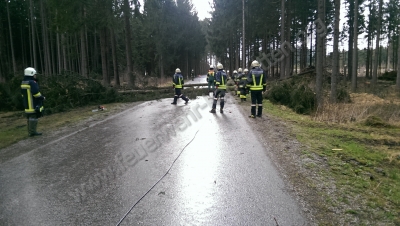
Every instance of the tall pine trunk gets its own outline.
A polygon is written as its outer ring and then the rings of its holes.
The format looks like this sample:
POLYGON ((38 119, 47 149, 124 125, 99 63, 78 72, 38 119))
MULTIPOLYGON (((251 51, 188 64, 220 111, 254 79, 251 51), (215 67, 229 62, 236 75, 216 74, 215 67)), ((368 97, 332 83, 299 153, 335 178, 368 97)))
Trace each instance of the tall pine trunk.
POLYGON ((366 78, 370 78, 370 67, 371 49, 370 51, 371 45, 371 36, 370 31, 368 31, 367 44, 367 51, 366 55, 367 53, 366 60, 366 75, 365 73, 366 78))
POLYGON ((352 92, 356 92, 357 87, 358 65, 358 0, 355 0, 354 3, 355 8, 354 9, 354 22, 353 29, 354 27, 353 36, 354 36, 353 47, 352 71, 351 84, 352 92))
MULTIPOLYGON (((400 35, 398 38, 397 55, 397 71, 396 88, 397 92, 400 93, 400 35)), ((400 31, 400 26, 399 29, 400 31)))
POLYGON ((33 63, 33 67, 37 69, 38 64, 37 61, 36 44, 35 32, 34 23, 34 11, 33 0, 29 0, 30 6, 30 15, 31 29, 31 33, 32 53, 33 63))
POLYGON ((133 73, 132 51, 131 38, 130 18, 131 14, 131 10, 129 0, 124 0, 123 10, 124 14, 125 28, 125 41, 126 51, 127 69, 128 83, 131 87, 135 85, 135 79, 133 73))
POLYGON ((354 10, 354 2, 355 1, 351 0, 349 2, 349 23, 349 33, 348 52, 348 78, 349 80, 352 79, 353 65, 353 53, 354 47, 353 49, 354 43, 354 10))
POLYGON ((100 36, 101 54, 102 69, 103 81, 103 85, 105 86, 109 86, 110 84, 110 79, 108 74, 108 70, 107 61, 108 63, 107 54, 107 36, 107 30, 106 28, 102 28, 100 32, 100 36))
MULTIPOLYGON (((323 52, 324 34, 317 32, 317 45, 316 52, 317 50, 316 63, 316 88, 315 86, 317 104, 318 108, 322 107, 323 105, 323 56, 323 52)), ((323 14, 324 10, 323 8, 324 4, 324 0, 318 0, 318 19, 324 22, 324 18, 323 14)), ((323 23, 318 25, 323 26, 323 23)))
POLYGON ((10 44, 12 59, 13 70, 14 76, 17 76, 17 69, 15 57, 14 50, 13 38, 12 31, 10 16, 9 11, 9 5, 8 1, 6 1, 6 5, 7 15, 9 31, 10 40, 10 44))
POLYGON ((339 74, 339 37, 340 33, 339 29, 340 21, 340 9, 341 1, 339 0, 335 0, 334 5, 335 3, 335 12, 334 33, 333 54, 332 74, 331 79, 331 94, 330 99, 332 103, 336 103, 337 99, 337 78, 339 74))
POLYGON ((114 86, 118 88, 120 85, 119 73, 118 66, 117 50, 116 46, 115 33, 114 28, 111 28, 111 32, 110 30, 111 35, 111 39, 112 57, 113 62, 114 80, 114 86))
POLYGON ((242 0, 242 67, 243 69, 246 68, 246 57, 245 48, 246 50, 245 43, 246 43, 245 40, 245 0, 242 0))
MULTIPOLYGON (((285 1, 287 0, 281 0, 281 35, 281 50, 283 49, 283 45, 285 41, 285 16, 286 18, 285 11, 285 1)), ((280 64, 280 78, 282 79, 286 78, 286 76, 285 69, 286 69, 285 65, 286 61, 284 59, 279 62, 280 64)))
POLYGON ((286 29, 285 41, 289 43, 284 43, 290 46, 286 46, 285 53, 286 51, 287 55, 285 55, 285 61, 286 59, 285 66, 285 77, 289 77, 290 76, 292 72, 291 67, 292 69, 292 53, 290 48, 289 48, 291 45, 290 30, 291 31, 291 9, 288 7, 290 6, 292 2, 289 0, 287 6, 287 10, 286 17, 287 15, 286 22, 286 29))
POLYGON ((381 0, 379 2, 378 21, 376 31, 377 29, 376 42, 375 51, 374 62, 374 66, 372 78, 372 85, 374 90, 377 84, 378 65, 379 61, 380 49, 380 41, 381 25, 382 9, 383 1, 381 0))
MULTIPOLYGON (((81 54, 81 75, 85 77, 89 76, 88 75, 87 68, 87 52, 86 33, 86 29, 85 22, 84 24, 80 30, 80 44, 81 50, 80 48, 81 54)), ((86 16, 85 8, 83 6, 82 11, 82 20, 84 21, 86 16)))

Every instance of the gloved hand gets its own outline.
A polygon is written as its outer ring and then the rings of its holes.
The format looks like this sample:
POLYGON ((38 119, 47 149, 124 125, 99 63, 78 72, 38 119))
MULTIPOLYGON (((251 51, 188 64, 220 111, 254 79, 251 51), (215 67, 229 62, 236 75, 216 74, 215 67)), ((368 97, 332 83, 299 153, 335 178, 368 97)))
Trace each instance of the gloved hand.
POLYGON ((175 85, 172 85, 172 88, 175 88, 175 85))
POLYGON ((216 89, 218 89, 219 85, 216 85, 216 89))

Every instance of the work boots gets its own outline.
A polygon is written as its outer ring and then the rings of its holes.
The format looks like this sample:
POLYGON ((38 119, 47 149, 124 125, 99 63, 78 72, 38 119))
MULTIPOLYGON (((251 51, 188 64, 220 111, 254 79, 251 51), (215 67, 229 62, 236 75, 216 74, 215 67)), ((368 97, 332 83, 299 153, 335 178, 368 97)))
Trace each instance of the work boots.
POLYGON ((28 121, 28 133, 30 137, 35 136, 41 135, 43 134, 36 131, 38 122, 38 119, 34 118, 29 118, 28 121))
POLYGON ((176 105, 177 103, 177 101, 178 97, 176 96, 175 95, 174 100, 171 104, 176 105))
POLYGON ((263 107, 262 106, 258 106, 257 118, 258 117, 262 117, 262 111, 263 107))
POLYGON ((252 118, 255 118, 256 110, 256 106, 251 106, 251 115, 248 117, 252 118))

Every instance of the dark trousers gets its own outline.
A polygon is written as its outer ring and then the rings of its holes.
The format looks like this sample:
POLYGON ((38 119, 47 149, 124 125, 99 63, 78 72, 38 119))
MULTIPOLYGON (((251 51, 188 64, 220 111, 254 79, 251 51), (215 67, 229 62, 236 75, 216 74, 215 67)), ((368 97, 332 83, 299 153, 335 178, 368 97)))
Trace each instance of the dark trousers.
POLYGON ((239 88, 240 92, 240 97, 242 101, 245 100, 246 100, 246 87, 241 87, 239 88))
POLYGON ((216 109, 216 106, 218 98, 220 98, 220 108, 223 109, 224 107, 224 98, 226 90, 224 90, 216 89, 214 92, 214 99, 212 109, 216 109))
POLYGON ((258 104, 258 109, 257 116, 261 117, 262 113, 262 105, 263 99, 262 92, 264 91, 260 90, 251 90, 251 103, 252 101, 251 110, 251 115, 255 116, 256 114, 256 107, 258 104))
POLYGON ((182 88, 175 88, 175 94, 173 103, 177 103, 177 99, 180 98, 182 98, 184 101, 188 101, 188 98, 182 94, 182 88))

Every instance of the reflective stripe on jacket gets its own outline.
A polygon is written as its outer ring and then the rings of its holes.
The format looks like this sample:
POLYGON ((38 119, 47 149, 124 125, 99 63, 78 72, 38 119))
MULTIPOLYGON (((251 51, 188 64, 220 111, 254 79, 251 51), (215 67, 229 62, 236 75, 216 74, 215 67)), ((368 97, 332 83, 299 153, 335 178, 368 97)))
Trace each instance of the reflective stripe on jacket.
POLYGON ((250 89, 255 91, 258 90, 264 90, 266 85, 266 76, 261 68, 257 67, 256 67, 249 72, 247 79, 248 84, 247 85, 250 89))
POLYGON ((215 79, 216 83, 214 84, 218 85, 218 89, 222 90, 226 90, 226 85, 227 77, 226 73, 222 70, 218 70, 218 72, 216 74, 215 79))
POLYGON ((39 90, 39 87, 35 80, 33 80, 33 77, 25 77, 24 81, 22 81, 21 86, 21 94, 23 98, 23 104, 25 109, 25 113, 29 114, 36 113, 36 108, 38 112, 42 112, 44 109, 42 102, 44 98, 41 94, 39 90))
POLYGON ((184 81, 183 77, 181 73, 176 73, 175 75, 174 73, 173 80, 173 84, 175 87, 176 88, 183 88, 184 81))

